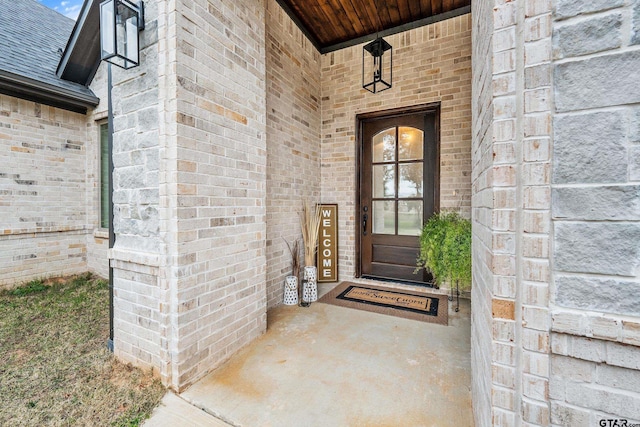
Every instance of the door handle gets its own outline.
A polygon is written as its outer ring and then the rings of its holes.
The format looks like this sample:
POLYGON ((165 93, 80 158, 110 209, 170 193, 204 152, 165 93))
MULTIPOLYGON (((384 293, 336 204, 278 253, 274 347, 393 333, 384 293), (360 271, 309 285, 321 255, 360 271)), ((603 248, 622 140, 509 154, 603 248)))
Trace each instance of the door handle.
POLYGON ((363 228, 363 235, 367 235, 367 225, 368 215, 366 212, 368 211, 368 207, 364 205, 363 210, 364 211, 362 224, 363 228))

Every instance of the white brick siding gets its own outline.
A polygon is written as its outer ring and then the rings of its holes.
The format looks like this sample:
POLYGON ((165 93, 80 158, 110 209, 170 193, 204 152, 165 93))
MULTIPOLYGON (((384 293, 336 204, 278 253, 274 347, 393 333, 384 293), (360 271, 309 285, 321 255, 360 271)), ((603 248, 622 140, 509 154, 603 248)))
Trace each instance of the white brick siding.
POLYGON ((320 55, 290 18, 274 0, 268 0, 267 4, 266 45, 267 60, 266 64, 267 76, 267 194, 267 294, 268 308, 282 303, 284 276, 291 274, 291 259, 285 240, 291 244, 294 239, 301 238, 298 213, 305 198, 312 202, 320 201, 320 123, 321 119, 320 68, 320 55))

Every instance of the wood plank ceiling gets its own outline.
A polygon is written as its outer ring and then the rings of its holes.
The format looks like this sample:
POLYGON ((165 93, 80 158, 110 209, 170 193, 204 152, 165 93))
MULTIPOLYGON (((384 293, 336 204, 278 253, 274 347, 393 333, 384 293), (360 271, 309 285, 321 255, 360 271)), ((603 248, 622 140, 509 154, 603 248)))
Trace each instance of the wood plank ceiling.
POLYGON ((470 12, 471 0, 277 0, 277 1, 322 54, 373 39, 376 33, 385 36, 455 16, 470 12))

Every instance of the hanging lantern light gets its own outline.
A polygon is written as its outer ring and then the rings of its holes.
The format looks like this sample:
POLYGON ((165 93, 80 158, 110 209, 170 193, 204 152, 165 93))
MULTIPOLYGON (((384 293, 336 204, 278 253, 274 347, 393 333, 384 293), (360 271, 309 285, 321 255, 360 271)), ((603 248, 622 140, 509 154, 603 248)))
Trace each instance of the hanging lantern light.
POLYGON ((363 88, 373 93, 381 92, 392 87, 392 67, 393 53, 392 46, 382 38, 380 37, 375 40, 365 45, 363 49, 362 84, 363 88))
POLYGON ((106 0, 100 3, 100 27, 101 49, 101 59, 125 69, 131 68, 139 65, 139 31, 144 30, 144 6, 142 0, 136 4, 127 0, 106 0))

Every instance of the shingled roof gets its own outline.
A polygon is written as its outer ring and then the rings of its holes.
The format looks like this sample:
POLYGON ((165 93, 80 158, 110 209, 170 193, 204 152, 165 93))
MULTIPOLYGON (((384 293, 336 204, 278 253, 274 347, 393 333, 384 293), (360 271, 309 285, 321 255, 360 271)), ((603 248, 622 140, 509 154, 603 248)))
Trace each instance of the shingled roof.
POLYGON ((21 98, 80 112, 86 112, 87 108, 98 104, 98 99, 90 89, 80 84, 64 80, 57 76, 56 70, 70 35, 74 27, 74 21, 43 5, 36 0, 0 0, 0 92, 21 98))

